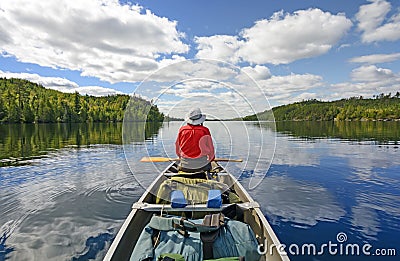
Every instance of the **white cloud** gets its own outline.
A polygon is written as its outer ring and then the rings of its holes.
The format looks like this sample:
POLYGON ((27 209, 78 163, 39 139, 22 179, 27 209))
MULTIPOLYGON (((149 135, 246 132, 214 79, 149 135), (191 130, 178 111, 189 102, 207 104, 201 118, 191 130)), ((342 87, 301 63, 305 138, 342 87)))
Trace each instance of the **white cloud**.
MULTIPOLYGON (((254 92, 246 92, 244 96, 241 90, 247 87, 232 84, 229 86, 222 83, 212 82, 205 80, 197 80, 180 83, 162 91, 162 94, 157 101, 157 106, 163 111, 174 117, 181 117, 187 112, 190 107, 201 107, 205 113, 214 118, 222 119, 223 118, 232 118, 249 114, 253 114, 256 112, 252 110, 252 105, 257 106, 257 103, 263 98, 261 92, 255 93, 253 87, 248 89, 254 92), (173 101, 169 98, 174 97, 173 101)), ((261 107, 257 109, 265 109, 265 107, 261 107)))
POLYGON ((359 23, 358 28, 364 31, 370 31, 376 29, 384 20, 384 18, 391 8, 390 3, 384 0, 377 0, 375 1, 370 1, 371 3, 369 4, 360 6, 359 11, 355 16, 359 23))
POLYGON ((241 47, 242 42, 238 40, 236 36, 222 35, 215 35, 208 37, 195 37, 194 41, 198 45, 197 47, 198 53, 196 54, 196 58, 202 58, 222 60, 228 62, 235 63, 239 61, 239 57, 237 57, 236 52, 241 47))
POLYGON ((246 67, 242 67, 241 70, 247 74, 256 81, 269 79, 272 75, 268 67, 260 65, 257 65, 253 67, 248 66, 246 67))
POLYGON ((373 64, 390 62, 398 60, 400 60, 400 53, 394 53, 390 54, 376 54, 366 55, 352 58, 348 61, 355 63, 364 63, 373 64))
POLYGON ((322 85, 322 77, 317 75, 307 74, 295 74, 291 74, 286 76, 274 76, 269 79, 265 82, 265 87, 269 90, 283 91, 285 90, 289 91, 292 90, 296 91, 305 90, 312 88, 318 87, 322 85))
POLYGON ((370 66, 364 66, 357 68, 352 71, 351 76, 352 80, 356 82, 375 82, 379 81, 380 82, 394 79, 396 77, 392 71, 388 69, 380 68, 377 67, 373 65, 368 65, 370 66))
MULTIPOLYGON (((318 93, 310 89, 323 87, 322 76, 310 74, 292 74, 274 77, 265 63, 283 64, 306 58, 318 56, 327 52, 340 41, 353 24, 342 14, 333 14, 317 9, 300 10, 292 13, 275 12, 270 18, 257 21, 251 28, 245 28, 237 35, 216 35, 208 37, 195 37, 194 42, 197 46, 196 58, 209 58, 238 64, 242 62, 251 64, 242 68, 240 73, 228 66, 217 66, 195 61, 187 61, 184 56, 189 50, 182 33, 177 30, 177 22, 164 17, 160 17, 139 6, 121 5, 117 0, 53 1, 4 0, 0 2, 0 53, 4 56, 15 56, 19 61, 35 63, 39 65, 80 71, 82 76, 92 76, 110 82, 136 82, 146 79, 152 82, 143 86, 137 93, 145 97, 155 98, 160 92, 160 88, 152 86, 156 81, 165 86, 192 78, 203 78, 218 82, 226 82, 234 90, 212 91, 216 98, 226 98, 228 104, 251 103, 256 110, 266 110, 265 93, 276 105, 312 97, 318 98, 318 93), (248 76, 255 80, 261 89, 254 85, 248 76)), ((98 95, 114 94, 119 92, 99 86, 81 86, 66 79, 35 76, 31 73, 20 77, 40 83, 46 87, 66 92, 78 91, 83 94, 98 95)), ((200 97, 199 91, 185 82, 185 88, 175 88, 168 93, 180 98, 200 97)), ((399 21, 398 17, 392 16, 392 22, 399 21)), ((359 79, 358 72, 353 72, 354 77, 359 79)), ((248 104, 242 109, 248 112, 248 104)), ((204 92, 211 91, 201 87, 204 92)))
POLYGON ((44 77, 37 74, 25 73, 16 73, 4 72, 0 70, 0 77, 11 78, 18 78, 28 80, 35 83, 39 84, 46 88, 55 90, 67 93, 72 93, 77 92, 83 95, 104 96, 118 94, 122 94, 122 92, 109 88, 102 87, 98 86, 80 86, 76 83, 67 79, 58 77, 44 77))
POLYGON ((323 80, 321 76, 309 74, 293 74, 283 76, 273 76, 267 80, 259 81, 258 82, 262 89, 267 95, 267 97, 274 101, 275 105, 296 101, 302 100, 302 97, 296 97, 299 93, 304 92, 311 89, 324 86, 323 80))
POLYGON ((319 92, 314 91, 313 89, 322 88, 326 85, 322 77, 318 75, 308 74, 295 74, 293 73, 289 75, 279 76, 273 76, 266 80, 261 80, 257 81, 257 82, 265 93, 268 98, 273 106, 291 103, 309 99, 317 99, 322 98, 319 92))
POLYGON ((388 18, 386 17, 391 10, 391 4, 384 0, 370 0, 370 4, 360 6, 359 11, 355 16, 358 22, 358 28, 363 32, 362 37, 362 41, 367 43, 371 42, 380 41, 394 41, 400 39, 400 13, 398 9, 392 17, 388 18))
POLYGON ((114 95, 119 94, 123 94, 122 92, 109 88, 107 88, 99 86, 84 86, 76 89, 76 91, 83 95, 100 96, 114 95))
POLYGON ((296 100, 295 101, 307 100, 321 98, 315 93, 308 92, 304 92, 300 94, 296 97, 295 98, 296 100))
POLYGON ((276 64, 286 64, 301 59, 319 56, 329 51, 346 33, 353 23, 342 14, 334 15, 328 12, 324 12, 319 9, 298 10, 292 14, 284 14, 282 11, 274 13, 270 19, 264 19, 256 22, 254 26, 242 30, 239 36, 216 35, 209 37, 196 37, 197 46, 198 51, 196 57, 220 59, 230 62, 244 61, 257 64, 263 64, 267 63, 276 64))
POLYGON ((352 82, 345 82, 337 84, 332 84, 330 87, 332 93, 330 98, 337 99, 337 98, 361 96, 368 97, 382 93, 396 93, 400 88, 400 76, 389 69, 383 68, 379 68, 373 65, 369 65, 367 66, 362 66, 353 70, 351 73, 352 82))
POLYGON ((71 92, 67 90, 72 90, 78 88, 79 86, 78 84, 74 82, 64 78, 56 77, 43 77, 37 74, 25 73, 18 73, 4 72, 0 70, 0 77, 9 78, 16 78, 23 79, 42 85, 47 88, 52 89, 56 89, 56 90, 61 87, 66 92, 71 92))
POLYGON ((270 76, 266 66, 257 68, 247 67, 246 71, 257 79, 257 84, 240 71, 237 76, 228 81, 214 82, 203 79, 184 82, 173 86, 161 88, 160 93, 163 94, 159 97, 158 104, 160 109, 166 112, 172 107, 180 108, 178 113, 170 112, 176 117, 196 104, 196 106, 202 107, 206 106, 213 113, 217 112, 219 118, 225 118, 243 116, 266 110, 272 106, 279 105, 290 102, 300 101, 304 99, 319 98, 317 93, 306 91, 316 88, 324 86, 321 76, 308 74, 292 74, 285 76, 270 76), (228 108, 236 108, 231 110, 234 114, 228 112, 228 108), (171 94, 175 99, 171 103, 171 94))
MULTIPOLYGON (((186 111, 196 103, 199 102, 202 106, 199 107, 206 107, 216 113, 216 117, 223 118, 229 118, 231 114, 227 113, 223 115, 228 107, 235 107, 235 117, 239 114, 242 116, 248 115, 253 106, 258 109, 250 114, 265 110, 269 106, 265 101, 264 95, 260 88, 239 68, 230 64, 214 60, 201 60, 189 60, 164 67, 152 75, 135 90, 136 93, 147 97, 158 96, 157 104, 160 104, 159 108, 164 112, 170 111, 170 107, 179 108, 180 112, 175 114, 169 113, 173 116, 179 117, 182 111, 186 111), (171 82, 156 82, 166 76, 171 76, 171 82), (174 100, 173 104, 168 102, 174 100)), ((268 75, 269 71, 266 67, 260 66, 253 68, 248 68, 248 71, 255 73, 259 72, 263 76, 268 75)))
POLYGON ((54 68, 63 68, 81 71, 83 76, 92 76, 112 82, 121 81, 139 81, 159 67, 160 60, 167 59, 169 55, 186 53, 189 48, 181 39, 185 36, 176 29, 177 22, 156 15, 138 6, 121 5, 117 0, 102 1, 98 0, 72 1, 65 0, 50 1, 5 0, 0 2, 0 27, 1 43, 0 52, 4 55, 14 55, 19 61, 33 63, 54 68))
POLYGON ((199 78, 209 79, 217 81, 223 81, 237 74, 236 73, 237 68, 233 68, 233 65, 225 62, 216 60, 208 59, 199 59, 187 60, 183 58, 177 58, 173 57, 173 60, 164 60, 160 62, 161 68, 148 76, 148 78, 141 84, 145 85, 149 83, 146 82, 151 82, 155 81, 165 85, 167 83, 172 82, 177 83, 188 80, 199 78))
POLYGON ((342 14, 333 15, 328 12, 324 12, 318 9, 310 9, 306 10, 300 10, 293 13, 284 15, 283 12, 277 12, 268 20, 266 19, 258 21, 252 28, 245 29, 241 32, 241 36, 245 39, 245 42, 238 52, 240 57, 247 61, 259 64, 269 63, 274 64, 286 64, 300 59, 318 56, 327 52, 332 48, 349 29, 352 25, 351 21, 342 14))

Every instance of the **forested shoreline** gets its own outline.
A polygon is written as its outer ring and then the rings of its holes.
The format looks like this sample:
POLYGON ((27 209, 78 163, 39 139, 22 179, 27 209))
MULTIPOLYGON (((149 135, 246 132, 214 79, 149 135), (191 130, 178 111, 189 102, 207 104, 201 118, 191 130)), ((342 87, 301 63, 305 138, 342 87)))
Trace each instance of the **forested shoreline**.
MULTIPOLYGON (((400 120, 400 93, 398 92, 393 95, 390 93, 386 95, 382 93, 370 99, 366 99, 361 96, 327 102, 316 100, 314 99, 276 107, 272 109, 274 117, 276 121, 352 121, 372 121, 395 120, 400 120)), ((260 120, 273 120, 270 111, 266 111, 261 113, 244 117, 243 120, 251 121, 260 120)))
POLYGON ((47 89, 40 85, 26 80, 13 78, 9 79, 4 78, 0 78, 0 123, 42 123, 73 122, 77 123, 88 122, 119 122, 123 121, 126 108, 130 107, 129 118, 130 121, 147 121, 151 122, 163 120, 164 115, 159 112, 158 108, 142 98, 125 95, 113 95, 98 97, 86 95, 81 95, 77 92, 73 93, 65 93, 51 89, 47 89))
MULTIPOLYGON (((51 89, 47 89, 40 85, 26 80, 13 78, 9 79, 0 78, 0 123, 59 123, 73 122, 77 123, 88 122, 120 122, 127 119, 131 121, 147 121, 152 122, 164 120, 164 116, 154 104, 139 97, 126 95, 113 95, 97 97, 76 93, 65 93, 51 89), (128 107, 130 112, 125 113, 128 107)), ((292 121, 367 121, 400 120, 400 92, 393 94, 379 94, 370 99, 356 97, 326 102, 314 99, 276 107, 272 108, 274 119, 269 111, 247 116, 241 119, 248 121, 261 120, 292 121)), ((170 119, 166 115, 165 119, 170 119)))

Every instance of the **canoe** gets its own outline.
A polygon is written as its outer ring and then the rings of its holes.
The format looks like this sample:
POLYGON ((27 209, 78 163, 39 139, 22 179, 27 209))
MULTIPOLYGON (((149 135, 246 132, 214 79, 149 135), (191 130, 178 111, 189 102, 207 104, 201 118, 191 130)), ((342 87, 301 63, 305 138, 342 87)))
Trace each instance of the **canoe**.
POLYGON ((233 205, 243 211, 242 222, 246 223, 251 227, 255 234, 260 247, 260 252, 263 253, 260 260, 268 260, 275 261, 280 260, 289 261, 288 257, 283 251, 279 251, 281 244, 269 223, 263 214, 258 203, 252 199, 252 198, 244 188, 229 172, 216 162, 213 162, 214 166, 219 170, 217 174, 217 180, 226 184, 235 191, 242 203, 230 204, 222 204, 222 208, 214 209, 207 208, 207 204, 190 204, 183 208, 172 208, 170 204, 156 204, 155 201, 158 189, 162 182, 173 176, 178 174, 177 166, 177 162, 172 162, 152 183, 147 190, 138 201, 133 204, 132 209, 113 241, 104 259, 105 261, 114 260, 122 261, 129 260, 135 246, 142 231, 148 223, 153 215, 163 213, 170 211, 175 213, 179 212, 204 213, 216 213, 220 212, 224 209, 233 205))

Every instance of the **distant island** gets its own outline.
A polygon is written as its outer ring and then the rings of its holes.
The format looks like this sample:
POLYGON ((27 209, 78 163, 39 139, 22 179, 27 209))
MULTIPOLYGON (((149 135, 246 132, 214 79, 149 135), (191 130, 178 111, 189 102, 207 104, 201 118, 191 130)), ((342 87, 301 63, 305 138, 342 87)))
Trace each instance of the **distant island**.
POLYGON ((270 110, 256 114, 243 117, 242 120, 248 121, 265 120, 286 121, 372 121, 377 121, 400 120, 400 91, 395 94, 379 94, 370 99, 363 98, 363 96, 325 102, 314 99, 276 107, 272 108, 273 118, 270 110))
POLYGON ((159 122, 164 120, 164 114, 160 112, 157 107, 150 102, 136 96, 122 95, 113 95, 98 97, 86 95, 81 95, 77 92, 73 93, 65 93, 51 89, 47 89, 40 85, 26 80, 13 78, 9 79, 5 78, 0 78, 0 123, 46 123, 69 122, 81 123, 84 122, 121 122, 124 118, 126 107, 130 109, 128 117, 130 121, 136 121, 159 122))

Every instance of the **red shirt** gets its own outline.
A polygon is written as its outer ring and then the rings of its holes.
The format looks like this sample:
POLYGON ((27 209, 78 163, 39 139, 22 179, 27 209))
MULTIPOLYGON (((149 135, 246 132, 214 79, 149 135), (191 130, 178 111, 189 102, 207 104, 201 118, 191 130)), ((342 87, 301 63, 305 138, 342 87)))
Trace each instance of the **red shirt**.
POLYGON ((214 159, 215 155, 214 148, 210 132, 208 128, 201 125, 192 125, 188 124, 180 128, 177 139, 175 144, 176 148, 176 153, 178 157, 189 158, 198 158, 203 156, 207 156, 209 161, 210 160, 214 159))

